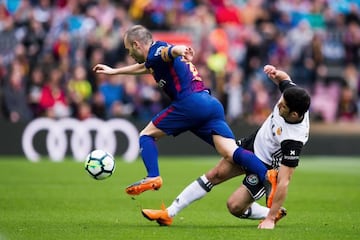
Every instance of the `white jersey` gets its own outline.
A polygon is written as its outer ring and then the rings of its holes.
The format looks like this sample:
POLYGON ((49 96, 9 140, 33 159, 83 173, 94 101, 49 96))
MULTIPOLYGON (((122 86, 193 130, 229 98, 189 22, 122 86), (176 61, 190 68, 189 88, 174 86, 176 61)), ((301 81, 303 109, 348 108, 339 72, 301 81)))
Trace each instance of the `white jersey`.
MULTIPOLYGON (((309 133, 309 112, 304 113, 304 119, 299 123, 294 123, 296 124, 286 122, 283 117, 279 116, 279 110, 276 104, 271 115, 267 118, 258 131, 255 137, 254 142, 254 151, 255 155, 259 157, 263 162, 270 166, 274 168, 278 168, 281 161, 282 161, 283 155, 281 147, 281 143, 285 140, 289 140, 296 141, 303 143, 303 145, 308 141, 309 133)), ((294 154, 295 156, 295 151, 290 151, 290 155, 294 154)))

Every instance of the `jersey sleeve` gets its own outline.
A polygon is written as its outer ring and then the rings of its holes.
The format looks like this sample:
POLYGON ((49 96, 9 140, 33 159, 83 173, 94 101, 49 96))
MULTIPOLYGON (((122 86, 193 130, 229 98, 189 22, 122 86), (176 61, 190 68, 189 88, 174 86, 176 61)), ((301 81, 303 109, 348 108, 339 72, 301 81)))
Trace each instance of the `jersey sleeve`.
POLYGON ((283 140, 285 141, 281 142, 281 148, 283 155, 283 157, 281 163, 282 164, 289 167, 297 167, 299 162, 300 155, 303 145, 303 143, 299 141, 291 140, 283 140))
POLYGON ((168 46, 161 49, 161 57, 164 62, 168 62, 173 61, 174 58, 173 57, 171 51, 173 47, 174 46, 168 46))
POLYGON ((298 86, 295 83, 290 80, 283 80, 285 81, 281 81, 279 85, 279 88, 282 94, 287 88, 295 87, 298 86))
POLYGON ((145 62, 145 67, 149 69, 155 67, 153 66, 165 65, 169 62, 174 60, 174 59, 171 53, 171 50, 173 46, 165 42, 162 42, 158 41, 149 49, 149 54, 145 62))

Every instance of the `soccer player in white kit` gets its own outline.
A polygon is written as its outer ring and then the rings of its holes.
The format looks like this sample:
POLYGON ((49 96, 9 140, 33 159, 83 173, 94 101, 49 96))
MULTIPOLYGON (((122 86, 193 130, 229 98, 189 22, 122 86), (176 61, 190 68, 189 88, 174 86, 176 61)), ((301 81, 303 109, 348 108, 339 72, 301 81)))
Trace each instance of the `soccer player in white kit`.
POLYGON ((278 85, 282 94, 272 113, 268 117, 256 133, 246 138, 240 139, 237 143, 246 149, 254 152, 263 162, 268 169, 278 169, 277 186, 275 194, 272 199, 267 199, 267 207, 261 205, 255 202, 263 196, 265 192, 263 185, 256 175, 247 173, 246 169, 240 167, 222 160, 212 169, 187 186, 167 209, 163 205, 161 210, 143 209, 142 212, 143 216, 150 220, 156 220, 159 225, 171 225, 173 220, 174 216, 191 203, 203 197, 215 186, 229 179, 239 175, 246 174, 242 185, 228 198, 227 205, 229 212, 235 216, 240 218, 257 219, 263 219, 257 227, 263 229, 273 229, 277 221, 286 215, 286 209, 282 207, 287 195, 288 186, 295 169, 298 165, 301 151, 303 147, 308 140, 309 134, 309 118, 310 96, 304 89, 297 86, 286 72, 277 69, 271 65, 266 65, 263 70, 273 82, 278 85))

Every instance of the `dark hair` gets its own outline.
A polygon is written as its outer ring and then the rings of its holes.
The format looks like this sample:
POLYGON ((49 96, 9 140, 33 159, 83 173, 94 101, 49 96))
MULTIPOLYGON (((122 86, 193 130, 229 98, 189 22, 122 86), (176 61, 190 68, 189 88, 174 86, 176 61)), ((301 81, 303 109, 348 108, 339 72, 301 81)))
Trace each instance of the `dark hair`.
POLYGON ((131 42, 135 40, 146 44, 147 43, 151 43, 153 40, 151 32, 147 29, 141 25, 135 25, 126 31, 124 38, 126 38, 127 41, 131 42))
POLYGON ((308 109, 309 109, 311 101, 310 96, 305 89, 298 87, 290 87, 292 88, 287 88, 283 93, 283 97, 286 103, 290 110, 290 112, 296 112, 300 115, 298 116, 303 116, 308 109))

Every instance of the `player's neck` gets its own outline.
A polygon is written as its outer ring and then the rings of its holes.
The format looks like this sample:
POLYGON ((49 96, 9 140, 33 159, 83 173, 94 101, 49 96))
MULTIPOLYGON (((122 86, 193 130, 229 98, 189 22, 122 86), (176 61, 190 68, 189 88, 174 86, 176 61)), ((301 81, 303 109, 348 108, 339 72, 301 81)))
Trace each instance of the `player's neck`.
POLYGON ((290 117, 285 118, 285 121, 288 123, 292 124, 296 124, 302 122, 304 118, 304 116, 299 117, 295 116, 297 117, 293 116, 288 116, 290 117))

